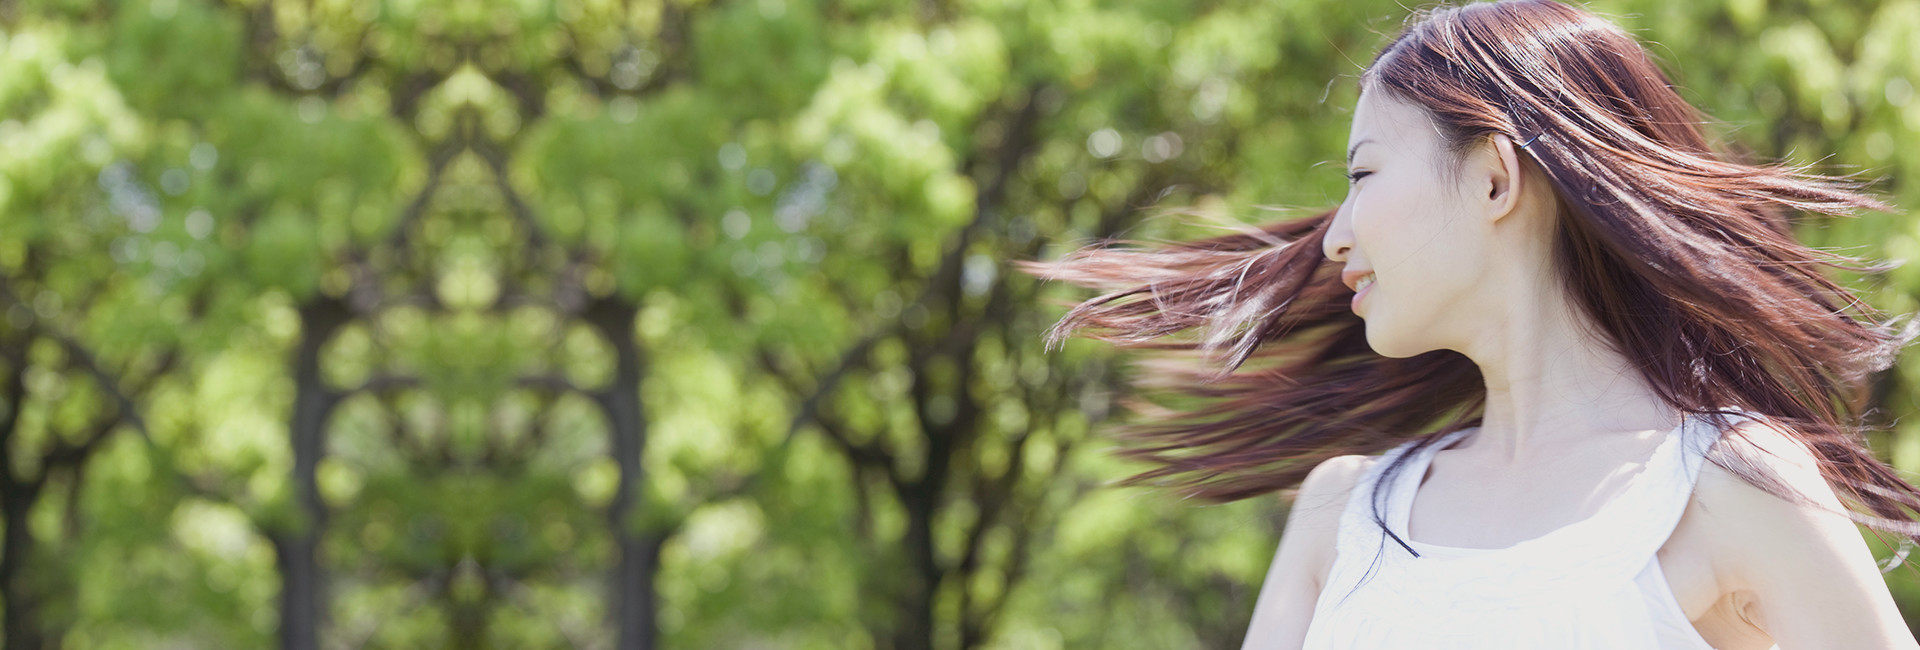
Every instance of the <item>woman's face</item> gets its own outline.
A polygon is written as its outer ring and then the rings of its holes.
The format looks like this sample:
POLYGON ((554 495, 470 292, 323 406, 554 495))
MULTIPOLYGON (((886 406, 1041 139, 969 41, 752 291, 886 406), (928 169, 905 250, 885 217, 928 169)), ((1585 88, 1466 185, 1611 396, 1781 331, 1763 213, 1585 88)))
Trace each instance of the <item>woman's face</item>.
POLYGON ((1356 106, 1349 139, 1349 190, 1325 239, 1325 254, 1344 265, 1346 284, 1360 287, 1353 310, 1365 319, 1369 346, 1384 356, 1402 358, 1457 344, 1472 336, 1471 312, 1489 287, 1484 286, 1491 235, 1480 201, 1463 200, 1480 176, 1463 167, 1457 176, 1444 173, 1453 162, 1434 123, 1423 110, 1384 91, 1364 91, 1356 106))

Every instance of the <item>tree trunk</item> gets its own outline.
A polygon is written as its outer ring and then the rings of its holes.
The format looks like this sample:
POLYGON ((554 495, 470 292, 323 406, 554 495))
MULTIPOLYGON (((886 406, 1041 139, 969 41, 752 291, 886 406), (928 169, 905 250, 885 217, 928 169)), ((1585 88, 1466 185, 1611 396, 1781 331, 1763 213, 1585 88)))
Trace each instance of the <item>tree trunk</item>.
POLYGON ((41 650, 47 646, 37 611, 38 594, 34 593, 28 577, 22 570, 31 562, 34 544, 28 525, 28 514, 40 491, 40 485, 15 482, 9 475, 4 479, 5 493, 0 496, 0 508, 4 508, 4 549, 0 549, 0 600, 4 600, 4 648, 19 650, 41 650))
POLYGON ((634 326, 639 304, 614 296, 594 300, 585 311, 585 319, 604 336, 615 353, 615 373, 609 385, 594 394, 606 418, 610 441, 609 447, 618 468, 618 486, 606 512, 609 529, 620 554, 610 587, 612 605, 608 611, 618 632, 616 648, 620 650, 653 650, 657 644, 657 606, 654 579, 663 538, 657 531, 636 531, 633 522, 636 496, 646 483, 642 462, 647 432, 644 405, 639 390, 646 360, 635 338, 634 326))
POLYGON ((30 510, 39 497, 44 483, 38 480, 20 481, 13 476, 13 439, 26 393, 24 382, 27 340, 6 341, 9 349, 4 359, 7 365, 3 412, 0 412, 0 511, 4 517, 4 548, 0 548, 0 601, 4 601, 4 649, 41 650, 46 644, 36 607, 38 595, 34 593, 24 570, 32 560, 34 543, 28 523, 30 510))
POLYGON ((941 574, 934 555, 931 525, 937 509, 937 500, 925 496, 923 484, 918 490, 907 490, 899 496, 907 511, 908 523, 901 544, 908 557, 908 570, 899 578, 898 587, 899 614, 893 636, 893 650, 931 650, 933 645, 935 606, 941 574))
POLYGON ((325 452, 325 426, 341 394, 325 385, 321 373, 320 349, 352 316, 345 303, 337 298, 317 294, 300 306, 301 337, 294 355, 293 374, 296 391, 289 429, 293 459, 292 485, 298 516, 293 528, 273 531, 268 536, 275 548, 277 566, 282 577, 280 636, 282 650, 319 650, 319 634, 326 617, 325 577, 317 553, 327 522, 326 506, 317 491, 316 468, 325 452))

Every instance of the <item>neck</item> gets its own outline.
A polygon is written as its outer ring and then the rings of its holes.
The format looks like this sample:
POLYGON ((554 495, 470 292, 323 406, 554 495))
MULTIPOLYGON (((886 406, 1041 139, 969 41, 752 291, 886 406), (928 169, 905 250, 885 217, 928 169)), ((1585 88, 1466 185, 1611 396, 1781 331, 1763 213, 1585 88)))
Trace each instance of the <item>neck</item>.
POLYGON ((1535 296, 1527 300, 1501 300, 1483 313, 1498 315, 1459 350, 1478 365, 1486 382, 1487 402, 1483 422, 1468 444, 1491 461, 1517 465, 1532 464, 1563 452, 1569 445, 1603 435, 1671 430, 1680 420, 1625 357, 1612 350, 1606 342, 1580 326, 1580 315, 1549 273, 1530 273, 1520 276, 1534 279, 1511 285, 1528 287, 1518 294, 1535 296))

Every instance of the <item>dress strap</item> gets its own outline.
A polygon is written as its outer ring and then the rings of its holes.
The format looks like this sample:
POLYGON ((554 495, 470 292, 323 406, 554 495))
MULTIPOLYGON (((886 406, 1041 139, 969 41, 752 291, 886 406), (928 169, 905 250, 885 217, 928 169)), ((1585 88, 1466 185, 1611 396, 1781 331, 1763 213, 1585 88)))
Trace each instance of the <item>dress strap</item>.
MULTIPOLYGON (((1620 570, 1637 571, 1668 538, 1688 504, 1705 452, 1719 438, 1708 414, 1689 414, 1656 448, 1625 490, 1614 496, 1590 517, 1508 547, 1495 549, 1455 549, 1409 541, 1404 548, 1389 540, 1388 549, 1411 559, 1439 551, 1450 559, 1461 555, 1498 556, 1503 561, 1580 557, 1587 566, 1614 565, 1620 570)), ((1408 457, 1390 483, 1379 488, 1386 491, 1383 500, 1384 528, 1375 525, 1375 535, 1406 541, 1412 500, 1435 454, 1473 430, 1467 429, 1453 432, 1408 457)), ((1393 459, 1389 454, 1378 465, 1383 467, 1393 459)), ((1411 442, 1394 451, 1405 453, 1411 442)))
POLYGON ((1400 531, 1406 530, 1404 524, 1394 526, 1393 521, 1404 522, 1407 506, 1404 502, 1409 491, 1407 478, 1410 474, 1416 480, 1424 474, 1425 465, 1433 452, 1451 444, 1472 429, 1462 429, 1442 435, 1439 440, 1416 452, 1412 449, 1420 440, 1408 440, 1384 452, 1362 476, 1351 494, 1342 514, 1338 545, 1344 549, 1365 549, 1367 553, 1386 552, 1412 557, 1420 555, 1405 540, 1400 531), (1386 469, 1402 457, 1407 457, 1389 478, 1385 473, 1386 469), (1377 519, 1375 505, 1377 498, 1379 507, 1377 519), (1383 485, 1382 479, 1391 479, 1383 485))
MULTIPOLYGON (((1356 485, 1350 492, 1341 514, 1336 543, 1343 555, 1350 549, 1373 549, 1376 541, 1395 547, 1396 552, 1402 552, 1388 537, 1386 527, 1375 522, 1374 503, 1377 494, 1383 490, 1390 496, 1392 491, 1378 484, 1386 468, 1398 458, 1405 455, 1417 440, 1407 440, 1382 453, 1357 480, 1356 485)), ((1387 512, 1384 503, 1380 512, 1384 516, 1387 512)))
POLYGON ((1744 421, 1761 421, 1765 417, 1754 412, 1735 408, 1724 408, 1719 411, 1725 416, 1724 426, 1711 426, 1714 417, 1710 414, 1699 415, 1705 421, 1693 431, 1693 435, 1687 437, 1684 441, 1685 452, 1683 456, 1685 480, 1689 490, 1697 483, 1698 476, 1705 459, 1711 449, 1724 436, 1726 432, 1744 421))
MULTIPOLYGON (((1617 545, 1616 552, 1631 567, 1638 567, 1661 548, 1671 536, 1689 504, 1707 453, 1728 430, 1743 420, 1759 419, 1754 413, 1734 408, 1718 409, 1723 419, 1710 412, 1688 414, 1664 460, 1657 455, 1646 468, 1645 487, 1639 493, 1637 506, 1617 509, 1609 513, 1596 529, 1615 528, 1621 531, 1620 538, 1611 541, 1617 545)), ((1585 546, 1593 552, 1602 552, 1601 545, 1592 544, 1585 546)))
MULTIPOLYGON (((1397 532, 1401 537, 1408 537, 1411 506, 1420 484, 1427 472, 1435 455, 1440 451, 1454 444, 1476 428, 1468 428, 1447 433, 1435 443, 1420 450, 1404 464, 1399 473, 1393 479, 1390 489, 1389 507, 1386 520, 1390 534, 1397 532)), ((1407 551, 1416 557, 1422 556, 1421 552, 1412 546, 1413 542, 1407 542, 1407 551)))

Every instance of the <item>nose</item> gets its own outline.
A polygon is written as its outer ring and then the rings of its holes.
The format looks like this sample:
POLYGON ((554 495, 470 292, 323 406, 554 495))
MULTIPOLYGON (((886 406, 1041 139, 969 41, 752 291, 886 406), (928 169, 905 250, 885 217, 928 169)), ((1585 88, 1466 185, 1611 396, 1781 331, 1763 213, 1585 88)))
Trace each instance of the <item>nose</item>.
POLYGON ((1333 261, 1344 263, 1353 246, 1353 235, 1348 223, 1346 206, 1342 206, 1334 214, 1323 239, 1323 252, 1327 258, 1333 261))

